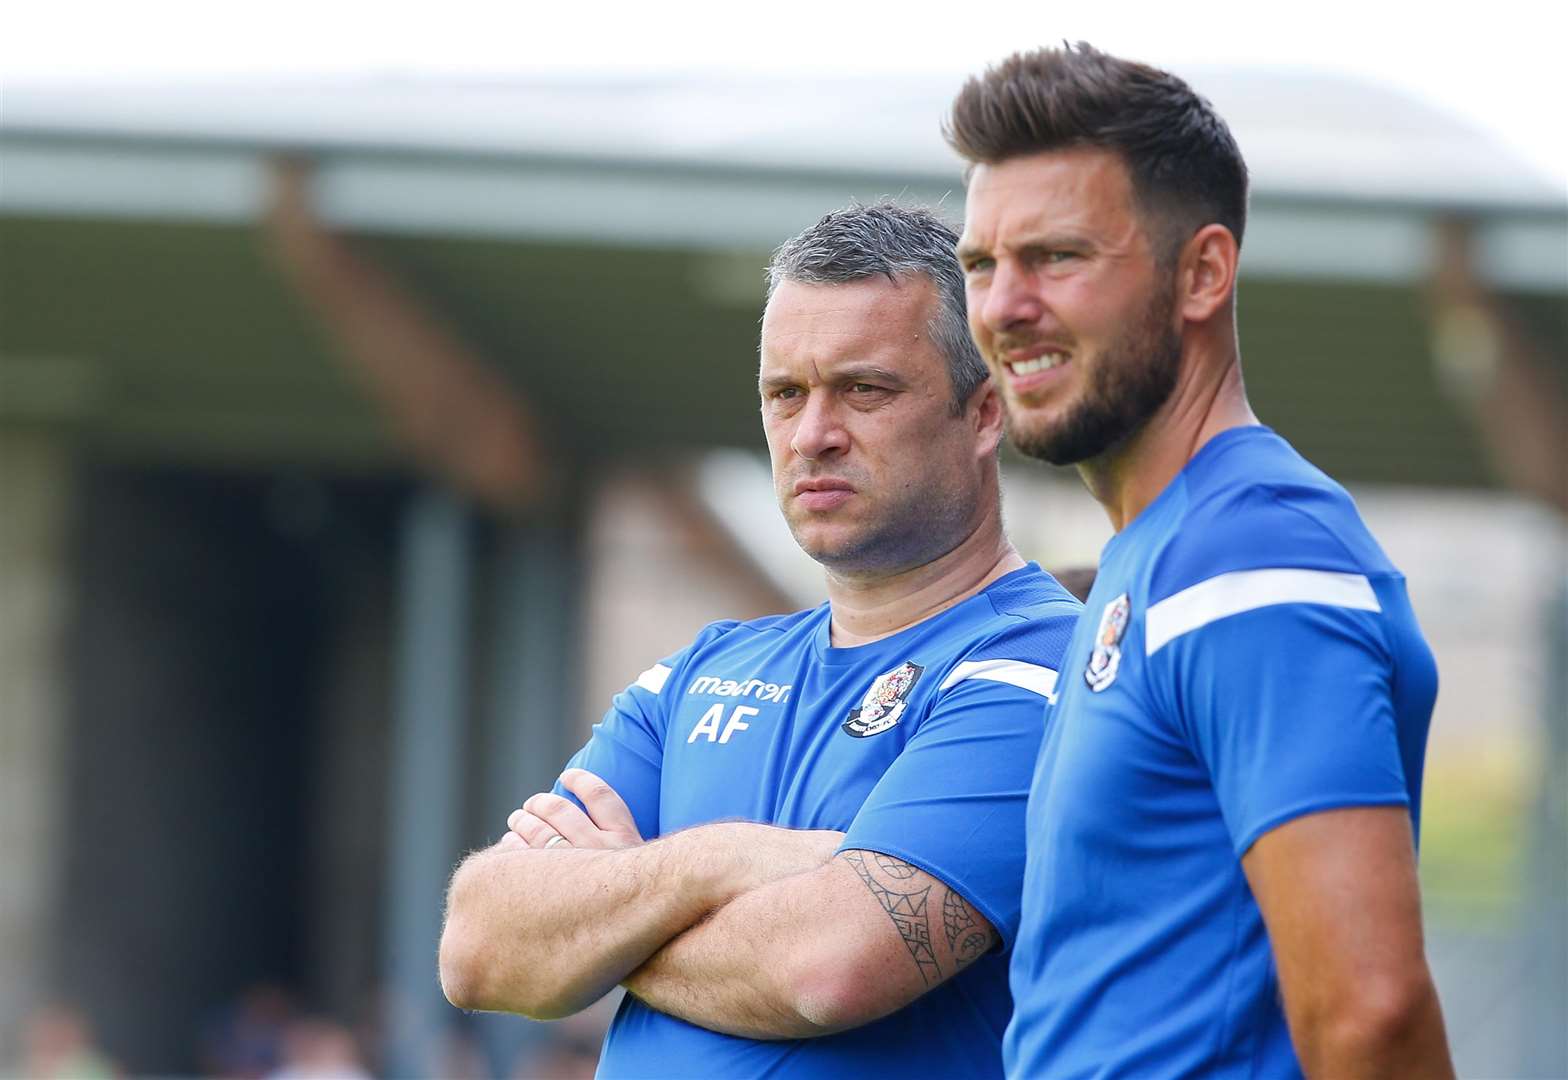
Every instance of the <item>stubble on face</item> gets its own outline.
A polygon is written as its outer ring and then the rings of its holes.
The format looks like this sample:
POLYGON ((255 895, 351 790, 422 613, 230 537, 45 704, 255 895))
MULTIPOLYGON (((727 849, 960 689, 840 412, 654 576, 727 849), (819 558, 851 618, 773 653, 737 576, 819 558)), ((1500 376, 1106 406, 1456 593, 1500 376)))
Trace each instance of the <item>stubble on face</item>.
POLYGON ((843 445, 801 453, 789 419, 771 419, 765 400, 764 417, 779 506, 796 542, 809 556, 841 579, 883 578, 932 562, 964 541, 980 518, 984 491, 975 469, 971 418, 967 409, 954 410, 946 357, 935 344, 929 329, 939 299, 932 284, 919 278, 894 283, 874 278, 831 286, 784 282, 771 300, 763 330, 763 376, 793 378, 803 392, 833 401, 843 445), (843 505, 816 511, 795 497, 796 483, 818 479, 844 480, 855 492, 843 505), (845 372, 863 370, 866 383, 884 385, 870 365, 896 373, 898 387, 873 407, 856 406, 852 386, 862 378, 845 372))
POLYGON ((954 548, 966 533, 978 510, 978 493, 948 483, 877 492, 876 504, 864 515, 858 529, 842 531, 830 539, 815 537, 810 522, 785 514, 797 544, 818 563, 842 578, 883 577, 929 563, 954 548))
POLYGON ((1132 438, 1169 399, 1176 385, 1181 361, 1181 338, 1172 325, 1174 298, 1169 281, 1155 285, 1140 322, 1127 328, 1102 350, 1085 372, 1086 380, 1079 399, 1069 405, 1061 418, 1054 422, 1031 417, 1027 408, 1009 401, 1009 439, 1022 454, 1056 465, 1073 465, 1101 457, 1132 438))

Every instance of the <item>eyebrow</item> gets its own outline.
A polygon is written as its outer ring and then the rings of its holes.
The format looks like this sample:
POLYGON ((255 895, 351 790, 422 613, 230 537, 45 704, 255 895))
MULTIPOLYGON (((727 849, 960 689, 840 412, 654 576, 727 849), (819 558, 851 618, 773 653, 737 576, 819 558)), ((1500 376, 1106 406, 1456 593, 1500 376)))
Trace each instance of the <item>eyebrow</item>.
POLYGON ((955 256, 961 264, 972 257, 987 254, 989 249, 980 244, 960 242, 955 249, 955 256))
POLYGON ((833 372, 832 381, 837 383, 866 382, 873 382, 886 384, 894 388, 902 388, 907 386, 907 379, 893 370, 869 364, 852 364, 833 372))
MULTIPOLYGON (((894 389, 906 389, 909 384, 907 378, 894 370, 872 364, 858 364, 853 363, 832 371, 828 380, 832 384, 840 385, 857 382, 871 382, 884 384, 894 389)), ((796 385, 798 380, 788 375, 778 374, 759 377, 758 387, 761 393, 796 385)))
POLYGON ((1038 233, 1017 245, 1021 250, 1058 249, 1085 249, 1095 247, 1094 243, 1082 232, 1067 230, 1055 230, 1038 233))
MULTIPOLYGON (((1091 250, 1096 246, 1089 238, 1080 232, 1056 230, 1043 231, 1009 243, 1005 247, 1016 252, 1066 249, 1091 250)), ((962 263, 971 258, 991 255, 991 248, 977 244, 965 244, 961 242, 955 250, 955 256, 962 263)))

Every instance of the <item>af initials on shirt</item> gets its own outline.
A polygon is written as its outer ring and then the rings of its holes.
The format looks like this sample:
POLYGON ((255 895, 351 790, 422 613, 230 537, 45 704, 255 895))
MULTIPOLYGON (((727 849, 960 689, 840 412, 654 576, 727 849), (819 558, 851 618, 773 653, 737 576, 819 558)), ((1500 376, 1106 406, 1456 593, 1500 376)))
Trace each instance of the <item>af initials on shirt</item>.
POLYGON ((760 715, 760 710, 753 707, 741 705, 734 706, 720 734, 720 723, 723 716, 725 707, 723 703, 714 703, 704 714, 692 730, 686 741, 689 744, 696 742, 700 736, 706 735, 707 741, 726 745, 735 732, 747 730, 749 726, 745 718, 760 715))

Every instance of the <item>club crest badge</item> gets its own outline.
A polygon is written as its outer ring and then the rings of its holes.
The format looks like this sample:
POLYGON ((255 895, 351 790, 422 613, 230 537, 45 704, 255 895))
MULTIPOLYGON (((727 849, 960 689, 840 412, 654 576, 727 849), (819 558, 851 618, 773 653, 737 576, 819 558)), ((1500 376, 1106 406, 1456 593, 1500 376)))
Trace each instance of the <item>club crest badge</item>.
POLYGON ((1094 647, 1087 667, 1084 674, 1085 680, 1092 691, 1099 692, 1110 686, 1117 676, 1122 654, 1121 643, 1127 629, 1130 613, 1130 605, 1128 595, 1124 593, 1109 602, 1103 612, 1095 637, 1094 647))
POLYGON ((909 695, 923 671, 923 666, 907 661, 875 679, 866 693, 859 707, 851 711, 841 729, 855 738, 865 738, 879 734, 897 724, 906 707, 909 695))

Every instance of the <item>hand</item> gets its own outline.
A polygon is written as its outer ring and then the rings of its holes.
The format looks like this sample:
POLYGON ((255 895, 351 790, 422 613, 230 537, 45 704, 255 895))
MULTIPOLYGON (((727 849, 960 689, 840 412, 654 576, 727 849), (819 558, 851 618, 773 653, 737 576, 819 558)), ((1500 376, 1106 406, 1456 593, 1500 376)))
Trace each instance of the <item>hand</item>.
POLYGON ((581 800, 588 813, 569 800, 548 792, 535 794, 508 817, 509 833, 502 840, 503 845, 514 846, 519 841, 531 848, 559 847, 567 846, 592 849, 619 849, 637 846, 644 842, 628 807, 615 790, 600 777, 583 769, 568 769, 561 776, 560 784, 581 800))

